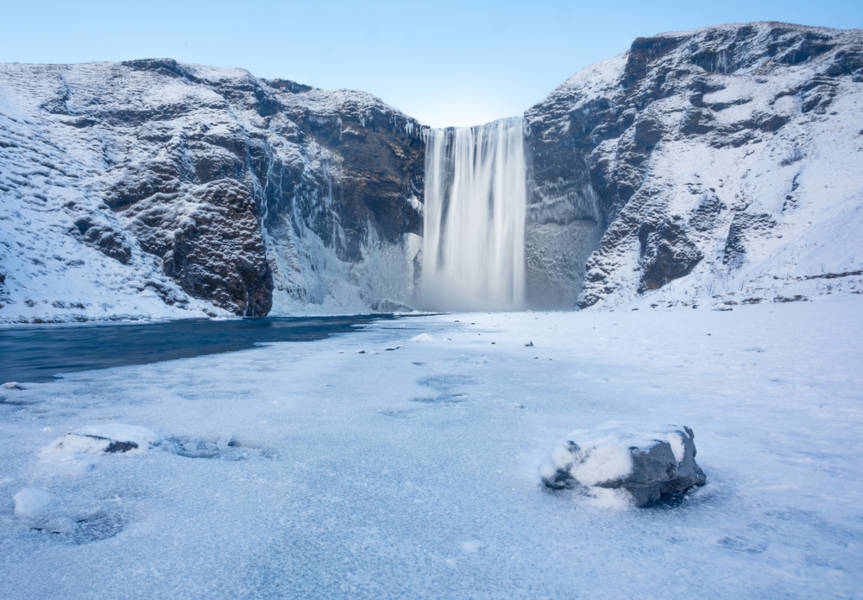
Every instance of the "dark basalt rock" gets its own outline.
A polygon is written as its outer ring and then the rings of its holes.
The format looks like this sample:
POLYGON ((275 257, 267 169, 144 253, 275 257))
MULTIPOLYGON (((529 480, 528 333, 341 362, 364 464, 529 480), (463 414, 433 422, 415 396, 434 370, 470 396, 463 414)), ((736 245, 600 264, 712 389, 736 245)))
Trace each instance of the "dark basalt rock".
POLYGON ((639 293, 661 287, 672 280, 687 275, 703 257, 693 242, 689 240, 681 227, 676 224, 663 222, 659 224, 644 223, 639 229, 638 234, 640 249, 642 277, 638 289, 639 293))
POLYGON ((678 435, 683 447, 683 457, 678 461, 669 441, 658 439, 645 446, 630 446, 628 450, 631 461, 631 470, 626 476, 616 477, 590 485, 578 480, 575 474, 579 466, 590 460, 591 454, 597 450, 591 447, 582 448, 576 441, 568 440, 562 451, 569 456, 564 463, 543 479, 543 484, 554 490, 573 489, 589 495, 591 487, 626 490, 632 497, 636 506, 645 507, 664 501, 673 502, 682 494, 706 483, 706 476, 694 460, 697 452, 694 442, 694 434, 691 428, 685 426, 671 435, 678 435))
POLYGON ((716 227, 726 206, 713 191, 709 191, 702 194, 699 203, 689 218, 689 227, 698 232, 710 231, 716 227))
POLYGON ((768 214, 751 214, 743 212, 738 212, 733 217, 726 240, 723 253, 723 264, 738 268, 743 262, 746 252, 745 242, 749 235, 763 233, 775 227, 776 223, 772 216, 768 214))
POLYGON ((139 448, 139 446, 135 441, 121 440, 117 440, 102 436, 93 434, 71 433, 64 435, 57 444, 57 448, 62 448, 67 443, 74 445, 76 442, 76 438, 85 438, 103 443, 100 451, 109 454, 118 454, 128 452, 139 448))
MULTIPOLYGON (((206 184, 199 192, 204 208, 196 213, 192 222, 184 224, 183 229, 171 231, 170 238, 159 237, 170 244, 163 257, 165 273, 177 280, 190 295, 211 299, 216 305, 235 313, 250 316, 265 316, 271 308, 273 283, 258 222, 255 203, 248 189, 229 178, 206 184)), ((156 235, 164 233, 160 227, 156 235)))
POLYGON ((84 242, 100 251, 107 256, 116 260, 123 264, 129 264, 132 256, 132 250, 129 243, 124 234, 103 223, 97 224, 89 217, 81 217, 74 222, 75 229, 73 230, 84 242))
POLYGON ((106 453, 123 453, 139 448, 137 442, 129 441, 114 440, 105 437, 91 434, 71 434, 74 435, 82 435, 86 437, 98 440, 103 440, 108 442, 108 445, 102 450, 106 453))
POLYGON ((714 117, 710 111, 699 109, 692 109, 686 111, 680 125, 680 133, 685 136, 700 136, 712 132, 717 128, 714 117))
POLYGON ((179 63, 175 60, 170 58, 150 58, 124 61, 121 64, 131 69, 145 71, 150 71, 173 78, 183 78, 192 80, 196 80, 192 74, 179 63))

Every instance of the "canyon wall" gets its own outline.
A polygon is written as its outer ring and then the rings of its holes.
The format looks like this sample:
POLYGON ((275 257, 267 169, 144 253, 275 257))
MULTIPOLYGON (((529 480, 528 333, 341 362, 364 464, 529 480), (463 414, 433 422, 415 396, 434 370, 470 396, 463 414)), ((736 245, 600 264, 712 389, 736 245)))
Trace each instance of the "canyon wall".
MULTIPOLYGON (((389 311, 407 309, 416 301, 421 267, 427 128, 366 92, 324 91, 286 80, 264 80, 238 69, 217 69, 161 59, 73 65, 0 64, 0 322, 31 322, 122 318, 389 311)), ((863 32, 754 22, 639 38, 626 53, 582 70, 525 113, 523 123, 526 172, 525 264, 527 306, 559 308, 636 305, 709 304, 718 307, 767 299, 799 299, 811 294, 863 291, 863 80, 863 32)))

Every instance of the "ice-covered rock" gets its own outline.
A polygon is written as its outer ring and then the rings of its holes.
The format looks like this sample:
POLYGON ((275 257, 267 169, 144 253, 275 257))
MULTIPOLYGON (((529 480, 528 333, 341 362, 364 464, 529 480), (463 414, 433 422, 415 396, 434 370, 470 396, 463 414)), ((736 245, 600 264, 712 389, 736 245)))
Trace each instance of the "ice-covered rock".
POLYGON ((422 333, 417 335, 410 338, 410 341, 415 342, 436 342, 441 340, 428 333, 422 333))
POLYGON ((626 491, 636 506, 642 507, 663 499, 670 499, 694 487, 703 485, 707 478, 695 461, 696 452, 693 430, 687 426, 671 428, 659 433, 637 433, 633 430, 613 423, 594 430, 577 430, 570 433, 567 441, 556 448, 552 455, 552 462, 542 469, 542 481, 551 489, 574 489, 593 496, 612 490, 626 491))
POLYGON ((160 438, 153 432, 146 428, 138 426, 114 423, 85 427, 75 432, 68 433, 56 439, 40 451, 40 458, 44 461, 72 461, 105 454, 118 454, 145 451, 160 438))

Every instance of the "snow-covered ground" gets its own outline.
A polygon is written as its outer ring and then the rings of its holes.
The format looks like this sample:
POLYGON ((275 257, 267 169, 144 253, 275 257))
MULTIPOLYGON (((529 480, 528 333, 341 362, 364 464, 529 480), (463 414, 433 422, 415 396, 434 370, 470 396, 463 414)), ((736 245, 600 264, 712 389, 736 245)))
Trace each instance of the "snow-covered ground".
POLYGON ((310 343, 282 343, 234 353, 75 374, 56 382, 0 390, 0 598, 266 598, 307 597, 668 598, 863 598, 863 341, 863 297, 845 294, 807 302, 737 306, 730 312, 685 309, 608 312, 441 315, 380 322, 350 334, 310 343), (676 508, 634 509, 544 490, 539 472, 567 431, 596 427, 619 420, 651 432, 672 422, 692 426, 707 484, 676 508), (103 454, 101 437, 132 437, 140 446, 133 451, 103 454))

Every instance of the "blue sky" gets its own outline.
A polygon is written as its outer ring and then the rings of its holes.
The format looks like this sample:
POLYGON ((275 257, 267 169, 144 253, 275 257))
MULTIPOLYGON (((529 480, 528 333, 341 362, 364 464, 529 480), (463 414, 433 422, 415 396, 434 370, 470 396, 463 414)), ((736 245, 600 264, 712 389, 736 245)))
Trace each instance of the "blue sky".
POLYGON ((699 2, 628 1, 604 2, 483 2, 344 2, 336 0, 313 2, 233 1, 188 2, 155 0, 138 2, 4 1, 0 10, 0 62, 78 62, 166 56, 189 62, 248 69, 257 76, 286 78, 326 88, 354 88, 369 91, 422 122, 437 126, 474 124, 519 113, 541 99, 566 78, 584 66, 625 51, 634 37, 729 22, 775 20, 843 28, 863 28, 863 0, 825 0, 821 2, 790 0, 699 2))

